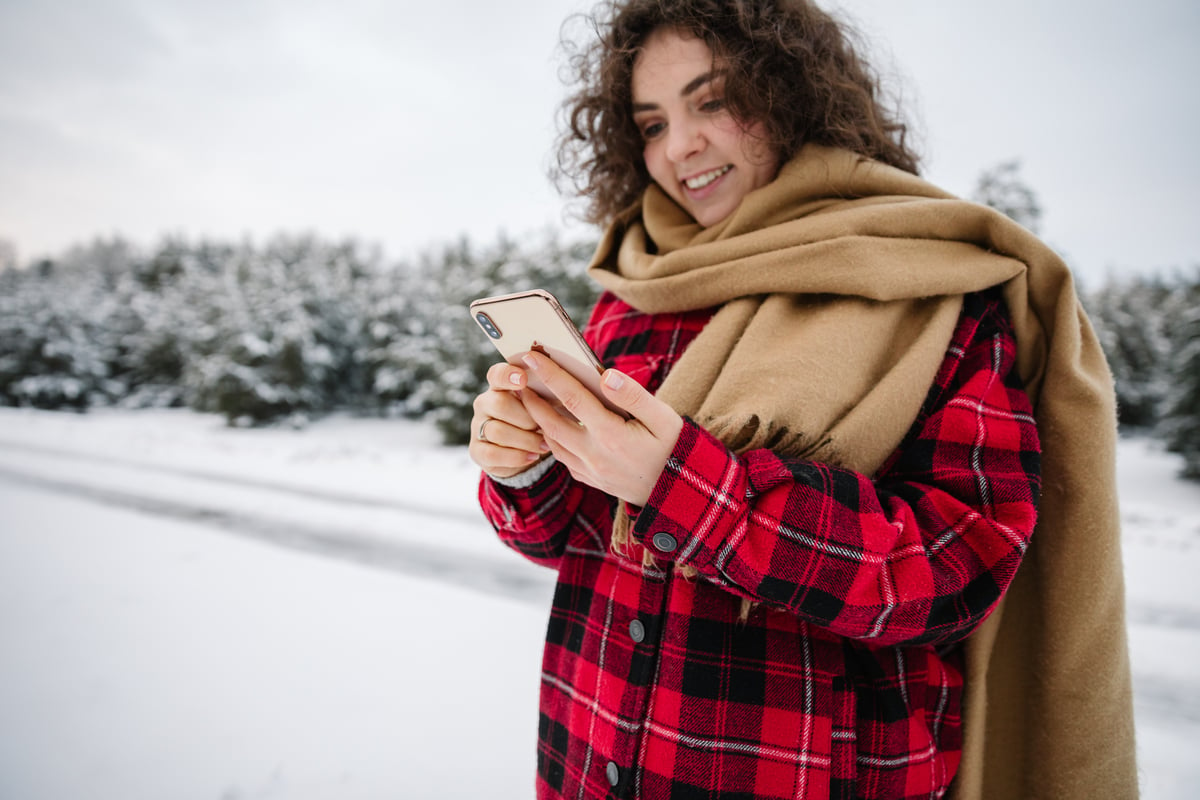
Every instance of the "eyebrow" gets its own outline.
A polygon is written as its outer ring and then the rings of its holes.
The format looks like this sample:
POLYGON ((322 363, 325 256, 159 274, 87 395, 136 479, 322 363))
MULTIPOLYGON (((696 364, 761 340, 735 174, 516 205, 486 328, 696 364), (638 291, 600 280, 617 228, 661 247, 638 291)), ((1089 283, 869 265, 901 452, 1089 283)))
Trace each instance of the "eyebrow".
MULTIPOLYGON (((698 76, 685 85, 680 92, 680 97, 685 97, 693 93, 707 83, 711 82, 720 75, 720 71, 714 70, 698 76)), ((654 103, 632 103, 632 113, 657 109, 658 105, 654 103)))

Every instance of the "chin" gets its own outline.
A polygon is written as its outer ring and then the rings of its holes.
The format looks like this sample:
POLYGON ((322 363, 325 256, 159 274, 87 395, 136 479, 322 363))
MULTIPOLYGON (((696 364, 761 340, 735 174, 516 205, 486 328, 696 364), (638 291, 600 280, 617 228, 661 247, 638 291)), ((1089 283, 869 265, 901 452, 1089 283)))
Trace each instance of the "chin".
POLYGON ((716 224, 724 220, 732 213, 733 209, 715 208, 697 211, 693 211, 692 216, 701 226, 706 228, 716 224))

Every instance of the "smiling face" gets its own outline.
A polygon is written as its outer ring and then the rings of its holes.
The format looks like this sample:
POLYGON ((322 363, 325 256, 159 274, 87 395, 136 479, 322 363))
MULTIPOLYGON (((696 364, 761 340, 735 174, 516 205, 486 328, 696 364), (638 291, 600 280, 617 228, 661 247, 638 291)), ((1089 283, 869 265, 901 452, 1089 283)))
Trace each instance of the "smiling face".
POLYGON ((725 108, 723 97, 724 78, 706 42, 671 29, 659 29, 647 39, 633 67, 631 84, 634 120, 644 139, 643 157, 651 178, 702 226, 709 227, 730 215, 749 192, 770 182, 777 175, 780 157, 763 142, 760 126, 736 121, 725 108))

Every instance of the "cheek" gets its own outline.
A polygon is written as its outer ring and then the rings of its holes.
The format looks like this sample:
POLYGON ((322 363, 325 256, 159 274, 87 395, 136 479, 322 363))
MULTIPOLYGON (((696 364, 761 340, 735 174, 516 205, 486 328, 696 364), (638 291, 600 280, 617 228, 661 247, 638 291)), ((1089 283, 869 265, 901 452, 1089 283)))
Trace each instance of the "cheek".
POLYGON ((669 192, 674 184, 673 173, 669 164, 662 151, 662 147, 656 145, 656 143, 652 143, 643 148, 643 160, 650 177, 663 188, 669 192))

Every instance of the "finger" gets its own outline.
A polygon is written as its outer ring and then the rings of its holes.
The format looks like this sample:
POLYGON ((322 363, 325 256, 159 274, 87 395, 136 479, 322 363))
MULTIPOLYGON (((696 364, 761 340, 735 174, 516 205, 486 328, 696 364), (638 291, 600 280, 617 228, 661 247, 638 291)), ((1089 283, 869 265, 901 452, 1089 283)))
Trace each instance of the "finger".
POLYGON ((597 425, 607 421, 607 417, 615 417, 590 390, 572 375, 547 356, 533 351, 522 356, 522 360, 532 371, 536 372, 539 379, 556 397, 560 405, 581 422, 586 425, 597 425))
POLYGON ((616 405, 630 414, 658 439, 664 439, 672 441, 677 438, 682 427, 682 419, 676 411, 653 395, 644 387, 628 376, 614 369, 609 369, 603 374, 601 384, 606 397, 616 405))
POLYGON ((583 437, 587 436, 587 430, 581 422, 563 413, 559 407, 531 390, 523 395, 525 408, 535 423, 540 434, 547 440, 554 440, 553 444, 558 448, 576 450, 581 446, 583 437))
POLYGON ((467 450, 472 460, 485 471, 496 477, 510 477, 528 468, 550 451, 539 435, 506 424, 494 419, 475 417, 471 422, 473 433, 467 450), (479 439, 481 427, 487 439, 479 439), (532 449, 524 449, 513 444, 525 445, 532 449))
POLYGON ((482 443, 478 443, 470 448, 469 452, 473 461, 482 469, 490 475, 501 478, 511 477, 524 471, 541 459, 543 455, 482 443))
POLYGON ((502 420, 511 425, 531 431, 537 429, 538 424, 530 415, 523 401, 524 394, 517 392, 493 390, 488 390, 477 396, 473 404, 474 415, 480 420, 491 418, 502 420))
POLYGON ((527 383, 526 373, 522 368, 505 362, 501 362, 492 365, 487 372, 487 380, 490 388, 500 391, 513 391, 523 389, 527 383))
POLYGON ((497 418, 487 418, 479 421, 475 428, 475 437, 478 441, 498 447, 519 450, 540 455, 548 452, 549 448, 543 436, 535 430, 512 425, 505 421, 497 418))

